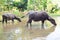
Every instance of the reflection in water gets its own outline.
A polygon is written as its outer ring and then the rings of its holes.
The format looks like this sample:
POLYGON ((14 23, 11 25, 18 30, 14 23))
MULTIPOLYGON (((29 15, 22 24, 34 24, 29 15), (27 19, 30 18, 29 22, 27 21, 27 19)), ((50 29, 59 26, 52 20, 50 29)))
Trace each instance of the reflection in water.
POLYGON ((60 17, 56 18, 58 19, 57 22, 58 22, 54 32, 53 32, 49 35, 47 36, 46 40, 60 40, 60 35, 59 37, 60 33, 60 17))
MULTIPOLYGON (((10 31, 12 32, 9 33, 8 40, 14 40, 17 36, 18 35, 20 34, 20 36, 22 32, 23 31, 18 28, 15 29, 10 31)), ((21 39, 21 38, 20 37, 20 39, 21 39)))
POLYGON ((16 30, 15 28, 15 34, 19 34, 17 33, 21 34, 22 33, 22 29, 17 28, 16 30))
POLYGON ((16 40, 22 40, 22 38, 20 37, 16 40))
MULTIPOLYGON (((2 38, 2 40, 45 40, 45 36, 48 35, 47 37, 47 40, 49 39, 49 37, 48 37, 49 35, 48 34, 51 33, 53 35, 52 38, 54 37, 55 38, 56 35, 56 38, 60 36, 57 36, 56 34, 60 35, 59 31, 60 32, 60 27, 58 25, 53 33, 52 30, 53 28, 45 30, 42 29, 42 30, 40 28, 41 27, 40 22, 39 23, 36 23, 37 24, 33 23, 32 29, 28 29, 25 27, 26 22, 25 21, 20 23, 20 24, 18 23, 18 24, 14 24, 13 26, 12 24, 8 24, 7 25, 5 24, 3 25, 4 28, 3 29, 4 29, 4 31, 2 35, 3 35, 3 37, 1 37, 2 38), (52 32, 52 33, 51 33, 52 32), (55 35, 55 36, 54 36, 55 35), (4 39, 3 39, 4 38, 4 39)), ((46 26, 46 28, 48 28, 48 26, 47 25, 43 25, 46 26)), ((60 20, 60 18, 57 19, 60 20)), ((50 38, 50 40, 53 40, 50 38)), ((51 36, 50 36, 51 37, 51 36)))
POLYGON ((24 30, 23 25, 20 25, 19 23, 17 24, 1 24, 0 29, 2 26, 3 30, 2 37, 0 34, 1 38, 0 36, 1 40, 22 40, 22 33, 24 30))

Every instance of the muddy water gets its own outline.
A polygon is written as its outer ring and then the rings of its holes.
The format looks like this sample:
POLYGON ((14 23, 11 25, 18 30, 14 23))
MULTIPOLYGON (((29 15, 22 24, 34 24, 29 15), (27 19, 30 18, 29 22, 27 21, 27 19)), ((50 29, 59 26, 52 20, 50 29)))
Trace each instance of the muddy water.
POLYGON ((41 23, 39 21, 38 23, 36 22, 31 23, 33 24, 32 29, 28 29, 26 26, 26 21, 27 23, 26 19, 23 19, 22 22, 18 23, 20 22, 15 22, 13 25, 10 21, 10 24, 8 21, 8 24, 4 24, 4 26, 1 22, 0 25, 0 39, 3 40, 45 40, 45 37, 49 34, 55 30, 55 27, 51 27, 49 28, 45 27, 48 29, 41 29, 41 23))

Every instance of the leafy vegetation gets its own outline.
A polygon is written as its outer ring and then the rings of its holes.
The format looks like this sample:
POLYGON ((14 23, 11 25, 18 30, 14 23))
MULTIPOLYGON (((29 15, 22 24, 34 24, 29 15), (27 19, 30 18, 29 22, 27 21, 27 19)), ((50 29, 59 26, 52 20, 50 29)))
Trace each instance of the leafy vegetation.
POLYGON ((19 0, 15 1, 17 0, 1 0, 0 3, 0 7, 1 5, 0 10, 0 11, 4 11, 8 10, 6 11, 11 10, 15 7, 17 7, 16 11, 17 10, 21 11, 30 10, 45 10, 49 12, 53 13, 59 10, 58 5, 56 4, 54 4, 50 1, 52 0, 23 0, 17 1, 19 0))

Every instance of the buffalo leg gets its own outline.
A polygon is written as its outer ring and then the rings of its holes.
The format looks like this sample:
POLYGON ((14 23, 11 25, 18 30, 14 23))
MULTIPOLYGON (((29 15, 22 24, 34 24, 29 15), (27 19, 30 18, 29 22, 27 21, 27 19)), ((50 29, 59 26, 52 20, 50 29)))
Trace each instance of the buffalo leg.
POLYGON ((5 19, 3 15, 2 18, 3 16, 2 23, 4 24, 5 19))
POLYGON ((14 19, 12 19, 12 23, 14 23, 14 19))
POLYGON ((5 19, 6 25, 7 23, 7 19, 5 19))
POLYGON ((27 23, 27 27, 28 27, 28 23, 30 24, 30 28, 32 26, 31 22, 32 24, 32 20, 30 18, 27 23))
POLYGON ((42 21, 42 27, 44 30, 44 21, 42 21))
POLYGON ((2 21, 3 25, 4 23, 4 18, 2 21))

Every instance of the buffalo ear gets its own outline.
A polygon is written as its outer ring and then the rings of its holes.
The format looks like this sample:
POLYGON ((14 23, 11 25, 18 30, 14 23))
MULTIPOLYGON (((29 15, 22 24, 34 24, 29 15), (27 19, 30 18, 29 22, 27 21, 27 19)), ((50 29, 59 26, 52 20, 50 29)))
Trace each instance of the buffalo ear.
POLYGON ((47 18, 50 20, 53 20, 53 18, 51 17, 47 18))
POLYGON ((51 19, 51 17, 48 18, 51 19))

